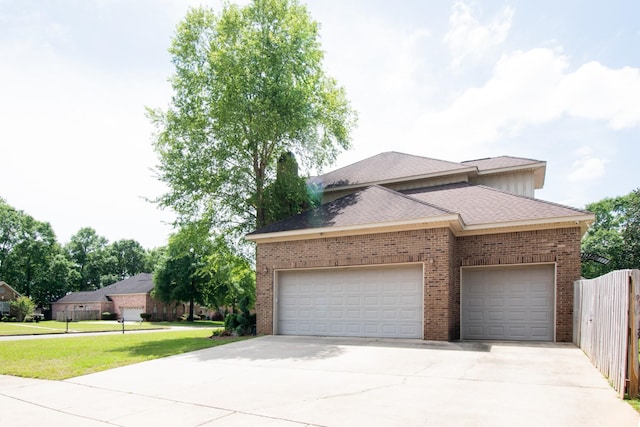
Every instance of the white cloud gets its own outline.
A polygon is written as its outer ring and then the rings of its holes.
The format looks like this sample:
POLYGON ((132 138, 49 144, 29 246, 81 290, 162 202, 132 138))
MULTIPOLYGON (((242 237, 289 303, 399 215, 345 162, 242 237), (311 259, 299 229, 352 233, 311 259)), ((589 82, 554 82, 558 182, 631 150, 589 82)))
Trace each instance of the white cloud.
POLYGON ((605 165, 607 161, 601 158, 586 156, 574 161, 572 170, 569 176, 569 181, 576 183, 580 183, 597 179, 605 175, 605 165))
POLYGON ((506 7, 501 14, 485 25, 481 24, 475 16, 472 6, 464 2, 456 2, 449 18, 450 28, 443 40, 451 52, 453 65, 458 66, 467 58, 474 60, 480 59, 495 48, 504 42, 511 26, 511 22, 514 12, 512 8, 506 7))
POLYGON ((559 51, 545 48, 539 48, 503 56, 496 65, 492 76, 482 87, 467 89, 444 110, 425 113, 416 123, 411 137, 412 141, 437 141, 441 144, 439 150, 445 152, 452 146, 477 152, 486 151, 487 146, 501 139, 519 135, 524 127, 544 124, 560 119, 565 115, 581 119, 606 121, 613 130, 637 126, 640 122, 640 70, 634 68, 610 69, 596 62, 591 62, 580 67, 575 72, 569 72, 569 59, 559 51))
POLYGON ((573 73, 567 75, 558 89, 565 100, 567 113, 573 116, 590 119, 607 121, 610 127, 616 130, 635 126, 640 124, 640 69, 627 66, 618 70, 608 68, 597 62, 593 61, 583 65, 573 73))

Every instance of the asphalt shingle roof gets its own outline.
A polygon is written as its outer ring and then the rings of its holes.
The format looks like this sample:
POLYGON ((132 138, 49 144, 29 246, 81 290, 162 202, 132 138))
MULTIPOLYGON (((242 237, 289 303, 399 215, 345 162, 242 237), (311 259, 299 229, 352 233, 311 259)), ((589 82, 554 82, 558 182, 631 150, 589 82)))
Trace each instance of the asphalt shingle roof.
POLYGON ((315 184, 321 185, 325 188, 329 188, 360 184, 364 185, 378 183, 393 180, 408 180, 415 177, 441 173, 450 173, 457 170, 461 171, 468 169, 470 165, 434 159, 395 152, 385 152, 317 177, 313 177, 310 181, 315 184))
POLYGON ((143 294, 151 291, 154 287, 151 273, 141 273, 97 290, 93 291, 73 292, 56 301, 62 303, 85 302, 96 302, 109 301, 108 296, 120 294, 143 294))
POLYGON ((260 229, 250 234, 258 234, 297 230, 332 227, 352 226, 433 217, 452 214, 452 212, 406 196, 400 193, 378 186, 370 186, 306 212, 293 216, 260 229))
POLYGON ((408 191, 404 193, 415 199, 438 206, 444 209, 459 213, 462 219, 466 225, 473 225, 532 220, 559 218, 586 214, 589 212, 554 203, 509 193, 490 187, 465 183, 459 183, 408 191))
POLYGON ((460 183, 407 191, 401 193, 379 186, 368 187, 314 209, 270 225, 250 234, 254 235, 298 230, 335 227, 343 227, 408 220, 429 219, 444 215, 459 214, 464 225, 486 225, 511 222, 567 218, 588 214, 588 212, 554 203, 513 194, 482 185, 475 185, 464 182, 460 183))

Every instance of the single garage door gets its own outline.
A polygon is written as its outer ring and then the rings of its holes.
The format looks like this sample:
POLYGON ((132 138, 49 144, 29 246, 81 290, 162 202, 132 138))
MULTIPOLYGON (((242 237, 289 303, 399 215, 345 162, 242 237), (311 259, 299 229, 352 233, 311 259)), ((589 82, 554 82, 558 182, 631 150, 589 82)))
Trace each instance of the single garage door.
POLYGON ((461 339, 512 340, 529 340, 554 341, 554 265, 539 265, 525 267, 477 268, 466 268, 462 270, 461 279, 462 286, 461 297, 461 339))
POLYGON ((279 272, 276 301, 277 309, 277 334, 288 335, 345 336, 366 337, 422 338, 423 298, 423 274, 421 265, 413 265, 398 267, 332 269, 289 271, 279 272))
POLYGON ((123 317, 125 321, 136 321, 140 322, 142 320, 140 316, 141 313, 143 313, 143 309, 139 308, 124 308, 122 311, 123 317))

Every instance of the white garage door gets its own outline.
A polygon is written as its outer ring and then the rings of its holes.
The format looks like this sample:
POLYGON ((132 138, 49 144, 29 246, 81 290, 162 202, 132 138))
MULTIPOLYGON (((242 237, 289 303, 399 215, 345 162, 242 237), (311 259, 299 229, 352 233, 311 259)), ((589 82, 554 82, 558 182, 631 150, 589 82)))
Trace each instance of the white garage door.
POLYGON ((461 339, 516 340, 529 340, 554 341, 554 265, 540 265, 526 267, 474 268, 463 269, 461 276, 462 285, 461 302, 462 307, 461 330, 461 339))
POLYGON ((136 321, 140 322, 142 320, 140 316, 141 313, 143 313, 143 309, 139 308, 125 308, 122 310, 123 316, 125 321, 136 321))
POLYGON ((398 267, 372 268, 328 269, 278 272, 277 307, 277 334, 288 335, 345 336, 366 337, 422 338, 423 298, 423 274, 421 265, 398 267))

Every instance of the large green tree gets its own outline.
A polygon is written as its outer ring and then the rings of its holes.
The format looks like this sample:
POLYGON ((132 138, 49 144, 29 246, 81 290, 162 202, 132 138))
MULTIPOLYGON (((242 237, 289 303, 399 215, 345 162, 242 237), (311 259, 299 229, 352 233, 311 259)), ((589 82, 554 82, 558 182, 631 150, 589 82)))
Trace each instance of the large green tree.
POLYGON ((587 278, 593 278, 617 269, 640 268, 640 188, 627 195, 611 198, 606 198, 586 206, 587 210, 595 213, 596 219, 583 238, 581 247, 583 255, 582 270, 582 275, 587 278))
POLYGON ((323 52, 319 43, 318 24, 312 20, 306 8, 294 0, 255 0, 243 7, 227 3, 217 15, 210 8, 191 9, 178 27, 170 49, 175 72, 171 80, 174 95, 167 111, 149 109, 149 115, 156 128, 155 149, 159 156, 158 176, 169 188, 168 192, 157 200, 160 206, 173 208, 182 220, 207 219, 219 230, 244 232, 266 224, 267 212, 265 189, 275 178, 276 163, 280 155, 289 151, 295 154, 305 168, 318 170, 334 161, 338 153, 350 145, 349 133, 355 122, 355 115, 346 98, 344 90, 323 70, 323 52))
POLYGON ((8 283, 23 295, 28 296, 39 306, 43 306, 62 297, 70 288, 74 275, 69 263, 64 256, 64 252, 57 242, 56 237, 49 223, 39 221, 27 214, 10 206, 4 200, 0 198, 0 278, 8 283))
POLYGON ((148 272, 150 267, 148 260, 147 252, 137 240, 127 239, 122 239, 112 243, 107 247, 107 251, 114 261, 111 273, 115 275, 118 281, 139 273, 148 272))
POLYGON ((153 278, 155 286, 153 292, 153 296, 164 302, 181 301, 189 302, 189 321, 193 321, 194 304, 207 305, 211 287, 214 282, 214 278, 210 269, 206 268, 207 260, 214 252, 214 246, 208 234, 208 228, 198 224, 188 224, 170 237, 164 258, 157 267, 153 278))
POLYGON ((70 239, 65 248, 69 258, 72 262, 78 274, 73 290, 80 291, 94 290, 100 288, 103 284, 102 277, 115 261, 108 257, 107 249, 108 241, 105 237, 98 235, 94 229, 89 227, 83 227, 75 234, 70 239))

